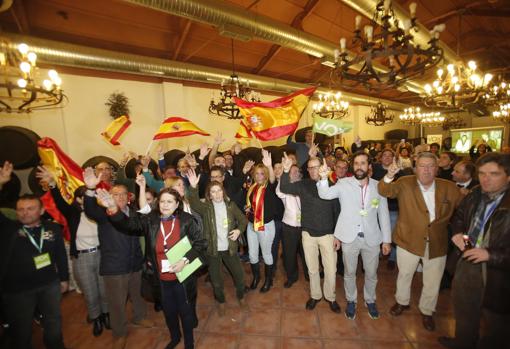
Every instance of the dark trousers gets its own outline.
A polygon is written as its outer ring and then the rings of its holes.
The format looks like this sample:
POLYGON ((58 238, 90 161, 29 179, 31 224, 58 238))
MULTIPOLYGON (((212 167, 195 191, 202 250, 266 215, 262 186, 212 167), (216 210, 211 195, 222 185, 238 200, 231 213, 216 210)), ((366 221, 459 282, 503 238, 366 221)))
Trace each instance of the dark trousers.
POLYGON ((112 332, 114 337, 120 337, 127 336, 128 329, 127 328, 126 303, 128 296, 132 303, 133 317, 133 322, 138 322, 142 320, 146 317, 146 304, 141 295, 141 271, 132 273, 119 275, 107 275, 103 276, 106 296, 108 302, 112 332))
POLYGON ((282 228, 283 224, 281 220, 275 220, 277 219, 274 220, 275 226, 275 234, 272 245, 271 249, 271 253, 273 258, 273 270, 276 271, 277 267, 278 256, 279 248, 280 241, 282 240, 282 228))
POLYGON ((63 349, 64 345, 62 335, 60 305, 61 298, 60 283, 57 281, 50 284, 36 288, 32 290, 10 294, 2 294, 3 305, 7 321, 10 325, 10 329, 14 342, 13 348, 20 349, 28 349, 32 348, 32 323, 36 307, 42 315, 43 338, 46 348, 51 349, 63 349))
POLYGON ((244 296, 245 288, 244 273, 238 254, 231 256, 229 251, 219 251, 216 256, 208 256, 209 273, 214 292, 215 299, 220 303, 225 303, 223 272, 221 270, 222 261, 233 277, 237 298, 241 300, 244 296))
POLYGON ((283 223, 282 236, 282 244, 284 263, 288 281, 294 282, 298 280, 298 271, 297 254, 300 253, 303 269, 305 276, 308 274, 306 263, 304 256, 302 241, 302 231, 301 227, 294 227, 283 223))
POLYGON ((171 340, 176 341, 181 338, 181 334, 179 324, 179 320, 180 320, 184 334, 184 340, 185 348, 193 348, 194 344, 193 334, 194 322, 195 324, 193 305, 188 302, 183 284, 176 280, 177 281, 161 281, 162 301, 163 310, 167 326, 170 332, 171 340))
POLYGON ((474 264, 461 258, 458 263, 454 277, 452 294, 453 300, 456 323, 455 334, 456 341, 462 346, 468 348, 502 348, 501 344, 505 343, 507 334, 510 333, 510 315, 506 315, 498 314, 483 308, 483 295, 484 289, 482 275, 482 264, 474 264), (487 336, 483 338, 479 341, 480 321, 483 315, 487 324, 487 336), (480 345, 475 345, 478 341, 480 345))

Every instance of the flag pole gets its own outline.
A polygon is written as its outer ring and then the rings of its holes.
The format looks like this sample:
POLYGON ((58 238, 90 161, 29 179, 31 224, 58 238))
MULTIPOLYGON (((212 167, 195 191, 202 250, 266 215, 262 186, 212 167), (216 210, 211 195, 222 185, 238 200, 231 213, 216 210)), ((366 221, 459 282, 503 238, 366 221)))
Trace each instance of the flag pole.
POLYGON ((154 141, 154 139, 151 139, 150 143, 149 144, 145 153, 145 155, 149 155, 150 150, 152 145, 154 141))
POLYGON ((257 141, 257 142, 261 149, 265 149, 264 148, 261 143, 259 139, 256 137, 255 137, 257 141))

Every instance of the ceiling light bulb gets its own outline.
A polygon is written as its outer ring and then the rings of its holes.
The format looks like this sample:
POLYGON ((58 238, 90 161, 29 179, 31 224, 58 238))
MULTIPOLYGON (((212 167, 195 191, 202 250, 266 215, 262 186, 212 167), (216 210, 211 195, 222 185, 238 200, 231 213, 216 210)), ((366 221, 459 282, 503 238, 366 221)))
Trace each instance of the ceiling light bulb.
POLYGON ((50 91, 52 89, 52 85, 53 85, 51 81, 46 79, 43 82, 43 86, 46 90, 50 91))
POLYGON ((487 83, 491 81, 493 77, 493 75, 489 73, 487 73, 486 75, 485 73, 484 79, 484 83, 487 83))
POLYGON ((370 42, 372 41, 373 33, 373 27, 371 25, 367 25, 364 27, 366 38, 367 36, 367 40, 370 42))
POLYGON ((27 74, 30 72, 31 68, 31 67, 30 63, 26 62, 22 62, 19 67, 20 67, 21 71, 27 74))
POLYGON ((476 62, 474 61, 469 61, 468 63, 468 67, 472 70, 476 70, 477 66, 476 67, 476 62))
POLYGON ((453 84, 457 84, 458 80, 458 77, 457 76, 453 76, 451 80, 453 84))
POLYGON ((21 88, 25 88, 27 85, 27 81, 24 79, 19 79, 17 82, 18 86, 21 88))
POLYGON ((62 81, 60 77, 58 75, 57 78, 53 81, 56 86, 59 87, 61 85, 62 81))
POLYGON ((448 64, 447 67, 447 69, 449 73, 453 73, 454 71, 454 65, 452 64, 448 64))
POLYGON ((444 72, 443 69, 438 69, 437 72, 438 77, 441 78, 444 72))
POLYGON ((28 45, 24 43, 20 43, 22 44, 18 45, 18 49, 19 51, 22 55, 26 55, 28 53, 29 49, 28 45))
POLYGON ((37 56, 34 52, 29 52, 27 56, 28 61, 34 66, 36 62, 37 56))
POLYGON ((443 88, 444 87, 440 86, 437 88, 437 91, 440 95, 443 91, 443 88))
POLYGON ((430 94, 432 92, 432 88, 430 84, 426 84, 424 87, 425 90, 427 94, 430 94))
POLYGON ((409 6, 411 16, 413 19, 416 15, 417 4, 416 2, 412 2, 409 6))
POLYGON ((56 70, 51 69, 51 70, 48 71, 48 75, 53 82, 58 76, 58 74, 56 70))
POLYGON ((440 83, 438 82, 440 81, 436 80, 433 82, 433 87, 436 88, 438 88, 440 83))
POLYGON ((460 89, 460 85, 456 84, 455 83, 454 89, 457 93, 460 89))

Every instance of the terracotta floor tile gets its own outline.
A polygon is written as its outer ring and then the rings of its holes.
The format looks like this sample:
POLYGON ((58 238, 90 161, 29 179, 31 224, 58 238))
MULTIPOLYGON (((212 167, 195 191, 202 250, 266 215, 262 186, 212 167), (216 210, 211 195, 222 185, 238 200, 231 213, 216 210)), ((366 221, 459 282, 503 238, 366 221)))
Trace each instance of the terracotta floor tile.
POLYGON ((319 321, 322 337, 329 338, 360 338, 358 328, 357 330, 356 321, 350 320, 345 317, 343 313, 341 314, 337 314, 325 309, 321 309, 318 313, 319 317, 319 321))
POLYGON ((247 302, 250 307, 267 309, 268 308, 281 308, 281 297, 282 289, 278 287, 272 287, 268 292, 264 293, 259 292, 260 286, 258 289, 248 292, 245 297, 247 302))
POLYGON ((210 332, 223 334, 228 333, 240 333, 241 323, 243 319, 243 314, 238 307, 232 308, 234 307, 225 306, 226 312, 224 316, 220 317, 216 309, 213 310, 205 328, 205 332, 210 332))
POLYGON ((238 347, 238 335, 216 334, 209 333, 202 335, 196 346, 199 349, 211 349, 215 348, 222 349, 234 349, 238 347))
POLYGON ((322 349, 322 341, 317 339, 294 338, 284 338, 283 341, 282 349, 322 349))
POLYGON ((282 335, 286 337, 320 337, 320 331, 317 314, 315 311, 301 310, 296 310, 284 309, 282 318, 282 335))
POLYGON ((251 334, 256 334, 275 335, 280 336, 281 318, 281 310, 277 309, 256 309, 258 310, 251 311, 247 313, 243 322, 242 329, 242 333, 251 334))
POLYGON ((434 318, 436 325, 436 331, 429 331, 424 328, 422 324, 422 315, 404 314, 395 319, 395 321, 405 334, 410 341, 415 342, 427 342, 436 343, 439 336, 454 336, 454 327, 455 325, 453 320, 445 317, 435 315, 434 318))
MULTIPOLYGON (((329 339, 328 340, 324 340, 324 349, 339 349, 337 348, 346 349, 368 349, 368 343, 362 340, 341 340, 337 339, 333 340, 329 339)), ((391 349, 393 348, 389 348, 387 349, 391 349)))
POLYGON ((252 336, 242 335, 239 344, 239 349, 280 349, 280 337, 252 336))
POLYGON ((371 339, 379 339, 400 341, 401 340, 405 340, 406 338, 394 320, 388 316, 382 316, 376 320, 371 319, 366 312, 366 307, 358 305, 357 317, 355 321, 361 337, 368 340, 371 339))
POLYGON ((288 289, 284 288, 282 292, 282 307, 290 309, 305 309, 305 305, 307 301, 310 297, 309 291, 301 287, 294 287, 298 285, 292 285, 294 286, 288 289))
POLYGON ((368 346, 368 348, 373 349, 390 349, 388 348, 395 349, 413 349, 413 345, 410 343, 406 341, 393 341, 380 340, 376 341, 373 341, 367 342, 368 346))
POLYGON ((159 341, 162 336, 162 330, 155 328, 130 328, 128 336, 127 341, 126 349, 150 348, 154 348, 159 341))

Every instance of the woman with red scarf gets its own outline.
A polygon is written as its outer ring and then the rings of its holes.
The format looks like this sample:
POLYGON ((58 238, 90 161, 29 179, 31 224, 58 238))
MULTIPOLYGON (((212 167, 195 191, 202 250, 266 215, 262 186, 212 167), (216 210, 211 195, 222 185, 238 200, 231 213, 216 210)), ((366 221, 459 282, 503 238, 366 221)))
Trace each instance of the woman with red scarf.
POLYGON ((276 183, 272 165, 271 154, 266 150, 262 149, 262 163, 255 166, 252 171, 252 177, 254 182, 248 189, 246 200, 246 212, 248 216, 249 222, 247 230, 247 236, 250 261, 253 279, 249 289, 256 289, 260 280, 259 255, 259 248, 261 249, 263 258, 265 265, 265 280, 260 292, 268 292, 272 285, 273 261, 271 249, 275 235, 275 228, 274 217, 276 210, 277 200, 281 200, 275 195, 276 183))

